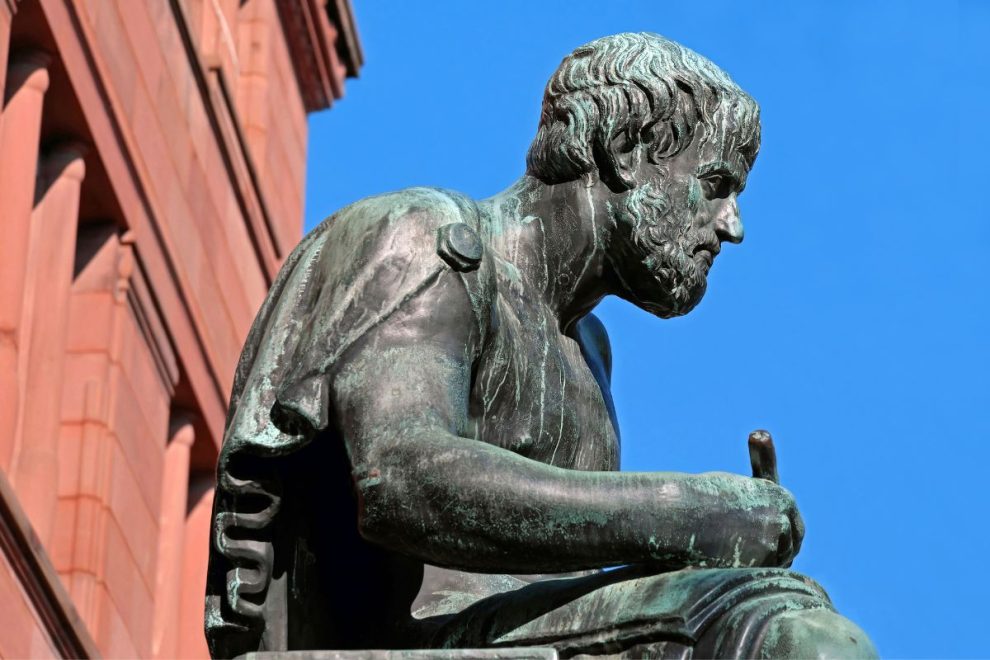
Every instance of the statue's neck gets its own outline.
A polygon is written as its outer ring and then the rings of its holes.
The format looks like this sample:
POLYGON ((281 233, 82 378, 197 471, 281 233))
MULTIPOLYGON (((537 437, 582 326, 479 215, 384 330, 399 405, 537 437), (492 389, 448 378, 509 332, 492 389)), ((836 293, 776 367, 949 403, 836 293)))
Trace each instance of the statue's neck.
POLYGON ((593 308, 609 291, 605 249, 609 242, 612 225, 592 186, 581 180, 549 186, 530 176, 524 176, 508 189, 481 203, 490 233, 489 242, 501 256, 515 267, 531 295, 538 296, 558 320, 563 332, 593 308))

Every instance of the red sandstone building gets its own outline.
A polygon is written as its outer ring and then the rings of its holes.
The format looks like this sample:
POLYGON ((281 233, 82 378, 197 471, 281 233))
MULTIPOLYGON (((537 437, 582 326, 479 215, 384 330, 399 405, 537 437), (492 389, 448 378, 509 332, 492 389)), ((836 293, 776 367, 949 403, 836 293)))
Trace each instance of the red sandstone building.
POLYGON ((362 63, 348 0, 0 0, 0 85, 4 99, 0 123, 0 656, 204 657, 202 613, 213 474, 234 368, 244 336, 281 262, 301 236, 307 113, 327 107, 362 63))

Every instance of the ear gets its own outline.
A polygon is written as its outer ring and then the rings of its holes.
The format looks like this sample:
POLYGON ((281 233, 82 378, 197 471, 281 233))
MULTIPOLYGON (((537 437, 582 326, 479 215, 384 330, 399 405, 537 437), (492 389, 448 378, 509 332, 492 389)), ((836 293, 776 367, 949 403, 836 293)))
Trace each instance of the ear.
POLYGON ((633 189, 637 184, 635 176, 641 154, 640 145, 631 138, 627 130, 621 130, 611 135, 603 144, 599 141, 595 140, 594 157, 602 180, 613 192, 620 193, 633 189))

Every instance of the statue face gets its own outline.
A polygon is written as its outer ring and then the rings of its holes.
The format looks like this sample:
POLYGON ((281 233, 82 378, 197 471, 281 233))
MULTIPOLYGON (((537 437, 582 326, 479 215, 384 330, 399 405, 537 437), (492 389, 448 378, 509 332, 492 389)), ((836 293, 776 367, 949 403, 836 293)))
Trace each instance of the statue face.
POLYGON ((721 145, 699 145, 696 139, 689 147, 674 157, 654 164, 645 157, 645 147, 639 146, 630 152, 628 164, 637 184, 631 191, 611 195, 607 206, 618 228, 612 266, 624 290, 621 295, 642 308, 664 318, 686 314, 698 304, 705 292, 707 275, 723 241, 738 243, 742 240, 743 232, 736 198, 744 185, 747 173, 744 161, 738 154, 725 152, 721 145))

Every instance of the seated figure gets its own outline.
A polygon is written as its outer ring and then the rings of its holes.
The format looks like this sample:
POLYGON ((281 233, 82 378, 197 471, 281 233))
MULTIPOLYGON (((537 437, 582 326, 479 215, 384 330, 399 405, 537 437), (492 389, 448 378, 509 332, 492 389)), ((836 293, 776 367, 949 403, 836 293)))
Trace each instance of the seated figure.
POLYGON ((685 47, 653 34, 621 34, 592 41, 566 57, 547 85, 537 135, 529 151, 526 174, 506 191, 480 202, 446 190, 416 188, 362 200, 334 214, 307 235, 287 260, 250 332, 237 369, 218 472, 207 597, 206 631, 213 656, 300 649, 426 649, 552 647, 560 657, 603 654, 630 657, 874 657, 875 650, 863 631, 837 613, 818 584, 787 569, 802 542, 803 526, 791 494, 776 483, 765 450, 756 475, 619 472, 619 437, 610 389, 610 348, 604 327, 590 312, 605 295, 616 295, 664 319, 688 313, 705 293, 707 274, 723 244, 744 239, 737 203, 760 146, 759 106, 720 69, 685 47))

